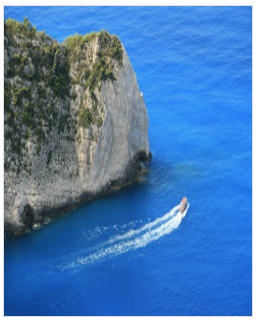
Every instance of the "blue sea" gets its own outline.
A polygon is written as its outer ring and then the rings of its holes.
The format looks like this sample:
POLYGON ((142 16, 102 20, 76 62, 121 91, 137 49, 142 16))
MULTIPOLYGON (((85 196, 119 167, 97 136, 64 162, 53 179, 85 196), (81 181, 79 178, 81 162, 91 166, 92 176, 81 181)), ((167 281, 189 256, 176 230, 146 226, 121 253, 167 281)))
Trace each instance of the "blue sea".
POLYGON ((44 226, 20 237, 6 237, 4 244, 4 315, 140 315, 179 316, 252 315, 252 7, 4 7, 4 17, 22 21, 25 16, 37 27, 61 42, 68 36, 104 30, 117 35, 124 45, 134 69, 147 107, 149 119, 149 142, 153 158, 146 167, 151 171, 141 181, 101 198, 84 204, 54 219, 48 220, 44 226), (190 206, 184 218, 178 214, 176 208, 184 196, 188 198, 190 206))

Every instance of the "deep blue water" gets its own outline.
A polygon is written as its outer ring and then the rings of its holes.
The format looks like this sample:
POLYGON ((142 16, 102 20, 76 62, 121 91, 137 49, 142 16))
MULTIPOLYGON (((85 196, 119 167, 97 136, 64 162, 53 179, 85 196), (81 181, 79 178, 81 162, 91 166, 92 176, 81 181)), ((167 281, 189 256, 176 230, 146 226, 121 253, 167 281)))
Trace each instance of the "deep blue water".
POLYGON ((60 41, 77 32, 83 34, 104 29, 119 36, 125 47, 137 76, 140 89, 144 96, 149 116, 149 141, 153 159, 148 166, 150 173, 144 176, 144 181, 125 188, 113 194, 83 205, 61 217, 52 220, 45 226, 21 237, 5 239, 4 262, 4 315, 252 315, 252 7, 101 7, 5 7, 4 17, 22 21, 25 15, 36 27, 60 41), (183 196, 188 196, 190 207, 184 219, 171 210, 178 205, 183 196))

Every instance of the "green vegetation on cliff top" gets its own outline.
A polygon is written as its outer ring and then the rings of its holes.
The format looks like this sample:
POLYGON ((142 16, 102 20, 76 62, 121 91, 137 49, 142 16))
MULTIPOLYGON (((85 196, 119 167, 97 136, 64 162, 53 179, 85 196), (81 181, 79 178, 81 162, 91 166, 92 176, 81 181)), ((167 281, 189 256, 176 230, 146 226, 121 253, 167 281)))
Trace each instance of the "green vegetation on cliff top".
MULTIPOLYGON (((25 17, 23 23, 10 19, 4 21, 5 48, 8 54, 7 69, 4 85, 4 104, 5 122, 11 130, 5 130, 5 139, 11 141, 11 152, 18 155, 18 162, 22 163, 22 150, 25 146, 25 141, 34 135, 38 145, 36 153, 40 154, 42 143, 46 142, 48 134, 56 127, 59 134, 65 130, 73 135, 78 131, 70 113, 70 99, 74 100, 78 97, 74 90, 70 97, 70 90, 73 84, 83 85, 84 90, 88 89, 94 110, 85 107, 80 110, 77 124, 85 128, 96 121, 99 128, 104 120, 96 114, 98 102, 94 91, 101 88, 100 83, 107 80, 115 81, 114 70, 114 61, 118 62, 118 66, 122 66, 123 54, 121 42, 116 36, 111 36, 107 31, 94 32, 84 36, 76 34, 65 39, 63 44, 59 43, 46 34, 45 31, 39 32, 25 17), (88 44, 98 36, 98 44, 97 59, 94 63, 91 56, 90 61, 84 61, 88 48, 88 44), (76 78, 70 76, 70 66, 76 62, 78 66, 76 78), (56 99, 61 99, 65 107, 61 115, 56 106, 56 99), (25 132, 20 129, 25 125, 25 132), (47 128, 46 132, 43 127, 47 128)), ((47 165, 52 156, 49 152, 47 159, 47 165)), ((5 163, 5 168, 10 168, 10 163, 5 163)))

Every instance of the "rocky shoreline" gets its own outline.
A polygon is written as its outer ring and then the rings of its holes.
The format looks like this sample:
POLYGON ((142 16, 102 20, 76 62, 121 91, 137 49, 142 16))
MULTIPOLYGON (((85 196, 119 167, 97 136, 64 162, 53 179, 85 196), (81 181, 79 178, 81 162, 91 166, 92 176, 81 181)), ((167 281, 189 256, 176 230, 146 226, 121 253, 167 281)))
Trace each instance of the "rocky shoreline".
POLYGON ((80 202, 67 204, 64 208, 57 208, 48 212, 47 211, 42 214, 40 220, 34 220, 33 209, 29 206, 24 210, 23 221, 23 227, 19 229, 15 229, 12 231, 4 231, 5 235, 13 235, 20 236, 27 233, 35 227, 42 226, 47 219, 59 216, 68 211, 76 208, 86 202, 92 201, 101 197, 111 194, 115 190, 119 190, 127 186, 137 182, 141 181, 141 176, 147 174, 149 171, 149 169, 143 168, 140 163, 149 163, 152 158, 151 151, 147 157, 147 155, 143 156, 143 152, 140 152, 129 162, 128 167, 133 169, 131 172, 127 169, 124 175, 124 179, 118 181, 114 181, 110 184, 106 185, 98 194, 92 195, 86 195, 80 202))

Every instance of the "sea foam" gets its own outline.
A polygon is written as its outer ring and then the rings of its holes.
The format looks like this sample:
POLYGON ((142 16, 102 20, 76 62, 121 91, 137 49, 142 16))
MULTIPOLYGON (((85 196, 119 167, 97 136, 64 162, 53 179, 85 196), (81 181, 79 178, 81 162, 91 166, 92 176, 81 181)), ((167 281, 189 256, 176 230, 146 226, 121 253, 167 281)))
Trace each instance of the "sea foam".
MULTIPOLYGON (((123 235, 118 235, 113 237, 107 241, 102 243, 93 249, 91 254, 85 257, 79 257, 74 261, 61 267, 62 270, 67 269, 73 268, 77 266, 95 262, 100 259, 107 257, 110 257, 125 253, 131 250, 135 250, 139 248, 144 247, 150 243, 159 239, 163 236, 170 233, 179 226, 181 222, 183 217, 185 217, 190 205, 189 204, 183 214, 178 210, 179 206, 174 207, 171 211, 167 213, 163 216, 149 223, 138 229, 134 230, 130 230, 123 235)), ((95 228, 96 232, 98 232, 95 228)))

